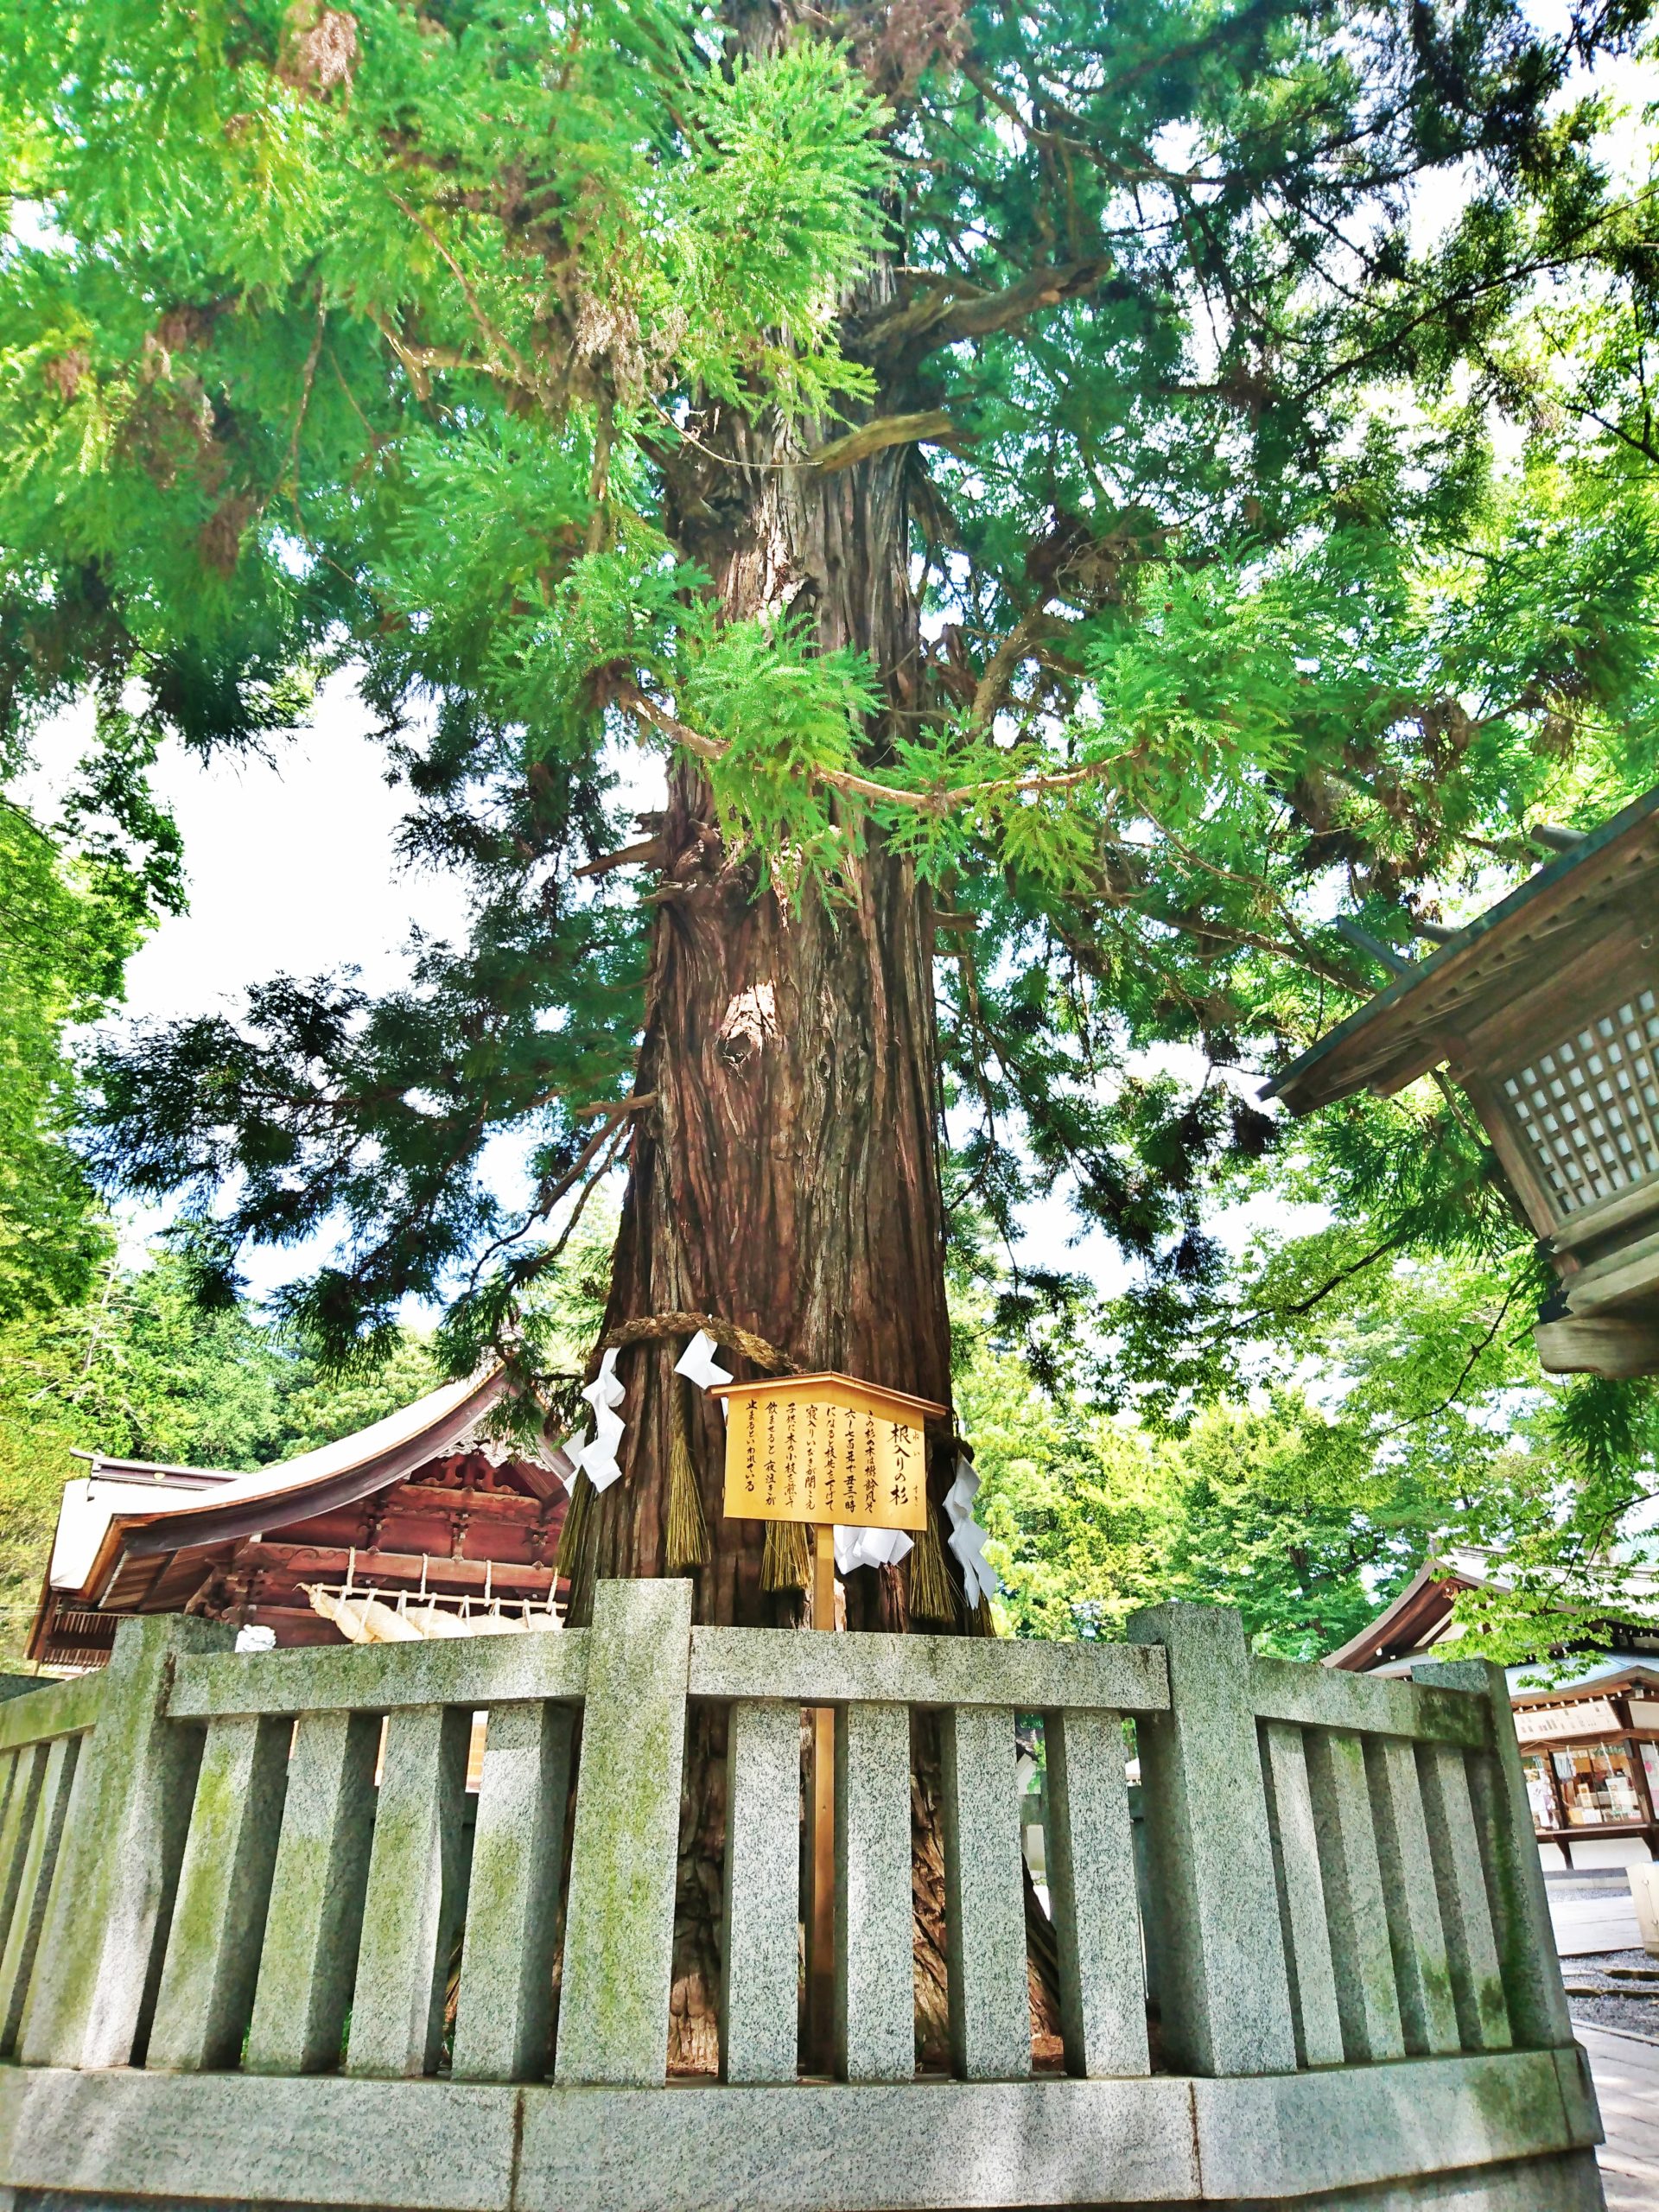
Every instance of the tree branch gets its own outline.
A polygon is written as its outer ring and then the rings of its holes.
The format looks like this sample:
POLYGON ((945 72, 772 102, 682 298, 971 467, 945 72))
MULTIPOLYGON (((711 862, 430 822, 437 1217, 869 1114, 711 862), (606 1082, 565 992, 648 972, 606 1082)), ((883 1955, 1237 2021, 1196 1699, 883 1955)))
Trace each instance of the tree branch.
POLYGON ((591 1194, 613 1167, 632 1133, 627 1116, 605 1122, 589 1142, 573 1169, 551 1187, 538 1192, 536 1204, 516 1230, 495 1240, 480 1256, 468 1276, 467 1295, 475 1292, 486 1266, 497 1254, 521 1240, 579 1181, 582 1184, 576 1202, 555 1243, 536 1254, 525 1280, 539 1275, 556 1262, 570 1241, 591 1194))
POLYGON ((602 1116, 609 1120, 625 1117, 630 1114, 648 1109, 657 1103, 658 1094, 654 1091, 632 1096, 621 1101, 602 1101, 579 1106, 572 1109, 572 1118, 580 1119, 602 1116))
POLYGON ((1451 1391, 1440 1402, 1422 1413, 1372 1432, 1373 1441, 1381 1441, 1433 1419, 1455 1405, 1482 1355, 1491 1346, 1518 1294, 1520 1285, 1512 1283, 1490 1328, 1471 1349, 1451 1391))
POLYGON ((1401 1230, 1351 1264, 1339 1269, 1308 1296, 1288 1305, 1265 1309, 1276 1319, 1305 1315, 1332 1292, 1401 1247, 1406 1241, 1408 1232, 1401 1230))
POLYGON ((297 466, 302 434, 312 393, 326 330, 327 308, 322 289, 320 285, 316 321, 312 340, 302 373, 301 391, 287 453, 285 473, 292 480, 297 505, 297 466))
POLYGON ((821 474, 842 470, 894 445, 927 442, 942 442, 959 435, 950 416, 941 408, 916 413, 876 417, 821 448, 808 456, 807 465, 821 474))
POLYGON ((619 850, 599 857, 575 868, 572 873, 575 878, 598 877, 623 867, 656 864, 664 857, 665 849, 659 836, 652 836, 619 850))
MULTIPOLYGON (((880 782, 848 771, 821 769, 811 771, 810 781, 848 794, 943 816, 966 804, 995 796, 1015 797, 1072 789, 1107 772, 1109 764, 1096 764, 1063 771, 1037 772, 929 791, 913 791, 880 782)), ((730 747, 683 723, 629 680, 613 683, 610 694, 614 702, 699 757, 713 760, 723 758, 730 747)))
POLYGON ((977 732, 988 728, 1005 702, 1014 674, 1045 622, 1046 595, 1021 618, 995 650, 980 678, 969 713, 969 728, 977 732))
POLYGON ((547 397, 542 380, 488 316, 459 259, 420 211, 394 192, 388 193, 393 203, 423 232, 454 276, 474 322, 486 343, 495 347, 507 362, 524 389, 544 401, 547 397))
MULTIPOLYGON (((631 682, 624 681, 613 686, 612 696, 619 704, 700 758, 714 760, 725 757, 729 746, 695 730, 668 712, 631 682)), ((813 772, 812 780, 852 795, 904 804, 926 810, 944 811, 943 798, 940 795, 906 792, 849 772, 824 769, 813 772)))
POLYGON ((880 354, 906 354, 913 358, 964 340, 991 335, 1064 301, 1092 290, 1111 264, 1097 257, 1040 268, 1006 289, 989 293, 958 282, 933 286, 916 300, 876 323, 865 337, 865 346, 880 354))

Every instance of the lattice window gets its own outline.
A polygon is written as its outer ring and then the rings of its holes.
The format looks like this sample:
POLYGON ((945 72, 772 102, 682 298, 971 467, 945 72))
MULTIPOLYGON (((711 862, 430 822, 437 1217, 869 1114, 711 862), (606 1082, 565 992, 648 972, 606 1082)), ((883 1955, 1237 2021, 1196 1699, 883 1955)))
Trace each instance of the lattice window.
POLYGON ((1562 1213, 1572 1214, 1659 1174, 1659 1001, 1649 988, 1597 1020, 1503 1082, 1504 1097, 1562 1213))

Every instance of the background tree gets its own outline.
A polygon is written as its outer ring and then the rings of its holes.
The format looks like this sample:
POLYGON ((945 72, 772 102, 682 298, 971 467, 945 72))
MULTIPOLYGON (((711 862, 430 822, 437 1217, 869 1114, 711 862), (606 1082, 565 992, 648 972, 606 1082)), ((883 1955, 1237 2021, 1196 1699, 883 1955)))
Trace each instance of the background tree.
POLYGON ((67 1033, 119 1002, 125 963, 158 912, 177 911, 182 902, 177 836, 170 819, 150 802, 137 765, 114 733, 107 732, 72 788, 60 823, 45 827, 4 786, 22 765, 21 730, 16 717, 0 727, 0 1326, 76 1305, 86 1296, 109 1240, 93 1183, 71 1139, 82 1096, 67 1033))
POLYGON ((1613 1541, 1632 1510, 1652 1506, 1658 1438, 1649 1400, 1625 1393, 1615 1450, 1606 1450, 1607 1386, 1542 1377, 1505 1268, 1456 1258, 1370 1264, 1353 1230, 1340 1224, 1255 1252, 1236 1268, 1229 1357, 1174 1414, 1107 1412, 1108 1395, 1080 1362, 1044 1387, 1033 1384, 1018 1326, 1004 1332, 990 1313, 957 1380, 957 1408, 976 1438, 989 1555, 1004 1584, 997 1612, 1016 1635, 1114 1637, 1135 1608, 1174 1597, 1237 1607, 1258 1650, 1313 1659, 1349 1640, 1428 1559, 1465 1545, 1487 1551, 1509 1592, 1459 1599, 1459 1612, 1497 1657, 1530 1660, 1575 1642, 1600 1643, 1607 1618, 1652 1627, 1651 1611, 1629 1589, 1630 1548, 1613 1541))
POLYGON ((57 852, 21 810, 0 800, 0 1317, 9 1318, 84 1295, 101 1247, 92 1188, 84 1164, 65 1141, 72 1114, 73 1074, 61 1034, 71 1015, 100 1007, 109 996, 109 963, 99 959, 93 914, 61 870, 57 852))

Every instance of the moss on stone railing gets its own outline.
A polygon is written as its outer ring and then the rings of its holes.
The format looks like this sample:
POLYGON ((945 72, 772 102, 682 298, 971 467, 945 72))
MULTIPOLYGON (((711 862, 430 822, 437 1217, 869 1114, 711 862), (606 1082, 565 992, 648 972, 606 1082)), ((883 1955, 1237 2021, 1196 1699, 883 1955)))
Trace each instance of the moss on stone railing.
POLYGON ((1249 1658, 1236 1615, 1178 1605, 1136 1617, 1127 1643, 1071 1645, 693 1628, 689 1581, 601 1584, 590 1630, 549 1637, 237 1655, 226 1630, 185 1618, 124 1624, 107 1672, 0 1703, 0 2182, 54 2201, 382 2205, 420 2212, 671 2212, 763 2202, 770 2212, 1183 2202, 1436 2206, 1447 2212, 1561 2212, 1599 2205, 1596 2112, 1565 2005, 1502 1673, 1473 1662, 1387 1681, 1249 1658), (666 2082, 687 1713, 701 1701, 725 1708, 729 1763, 718 2081, 666 2082), (801 2076, 801 1713, 836 1713, 836 2080, 801 2076), (932 1713, 940 1741, 950 2078, 918 2076, 912 1967, 912 1714, 932 1713), (1014 1726, 1040 1715, 1047 1771, 1046 1853, 1065 2072, 1034 2069, 1014 1726), (1124 1771, 1128 1730, 1141 1768, 1138 1849, 1124 1771), (465 1785, 477 1716, 485 1716, 478 1788, 465 1785))

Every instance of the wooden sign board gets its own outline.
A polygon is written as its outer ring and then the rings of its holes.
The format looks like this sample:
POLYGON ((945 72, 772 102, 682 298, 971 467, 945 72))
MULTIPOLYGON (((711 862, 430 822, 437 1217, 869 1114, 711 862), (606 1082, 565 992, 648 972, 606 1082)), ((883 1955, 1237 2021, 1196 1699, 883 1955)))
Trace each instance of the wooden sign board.
POLYGON ((723 1512, 729 1517, 919 1530, 927 1522, 925 1420, 946 1416, 946 1407, 834 1373, 721 1385, 708 1394, 728 1402, 723 1512))

